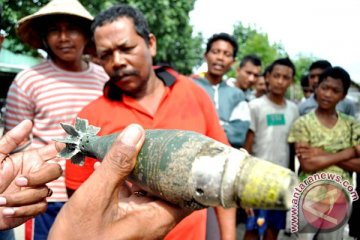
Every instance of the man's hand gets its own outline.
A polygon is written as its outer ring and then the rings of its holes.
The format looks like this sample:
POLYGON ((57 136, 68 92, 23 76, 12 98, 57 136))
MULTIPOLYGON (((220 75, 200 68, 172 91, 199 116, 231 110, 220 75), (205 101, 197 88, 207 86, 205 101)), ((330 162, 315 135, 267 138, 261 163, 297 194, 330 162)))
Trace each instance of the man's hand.
POLYGON ((142 191, 135 191, 127 186, 125 182, 126 178, 130 173, 134 167, 137 155, 144 141, 144 131, 142 127, 138 125, 130 125, 120 134, 102 163, 96 170, 72 196, 62 209, 59 214, 49 234, 49 239, 127 239, 161 239, 181 220, 191 212, 179 208, 161 200, 146 196, 146 192, 142 191))
POLYGON ((62 173, 60 165, 53 163, 47 163, 47 161, 55 157, 62 147, 62 144, 51 144, 45 147, 34 150, 26 151, 10 155, 10 154, 23 140, 27 138, 32 128, 32 122, 26 119, 0 139, 0 229, 7 229, 15 227, 23 223, 27 220, 45 211, 47 207, 46 197, 50 195, 51 191, 45 184, 60 177, 62 173))

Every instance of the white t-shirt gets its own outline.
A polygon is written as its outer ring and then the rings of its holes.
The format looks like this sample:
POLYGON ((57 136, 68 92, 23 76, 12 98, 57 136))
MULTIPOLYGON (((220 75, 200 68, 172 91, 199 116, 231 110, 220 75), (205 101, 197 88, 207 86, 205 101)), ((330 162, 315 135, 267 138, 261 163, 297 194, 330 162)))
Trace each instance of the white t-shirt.
POLYGON ((254 142, 252 148, 252 154, 257 157, 285 167, 289 167, 289 147, 287 139, 293 122, 299 117, 298 109, 295 103, 288 100, 287 99, 284 105, 278 105, 270 101, 268 97, 265 95, 249 102, 249 106, 251 119, 250 128, 255 133, 254 142))

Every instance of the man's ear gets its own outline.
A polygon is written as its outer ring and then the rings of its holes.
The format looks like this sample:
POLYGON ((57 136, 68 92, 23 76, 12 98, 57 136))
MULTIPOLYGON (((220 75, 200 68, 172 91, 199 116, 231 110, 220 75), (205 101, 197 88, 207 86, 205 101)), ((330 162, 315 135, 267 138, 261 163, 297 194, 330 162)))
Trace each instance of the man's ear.
POLYGON ((207 64, 208 61, 207 56, 208 52, 205 52, 203 55, 203 59, 207 64))
POLYGON ((240 67, 238 65, 236 68, 236 75, 237 77, 240 73, 240 67))
POLYGON ((149 36, 149 42, 148 44, 151 52, 151 56, 154 57, 156 56, 157 50, 157 43, 156 38, 154 34, 150 33, 149 36))
POLYGON ((344 100, 346 98, 346 94, 344 92, 343 95, 341 99, 342 100, 344 100))
POLYGON ((94 41, 92 39, 88 39, 85 45, 84 49, 83 54, 88 54, 92 57, 97 57, 96 47, 94 41))
POLYGON ((265 75, 265 79, 268 83, 268 80, 270 76, 270 72, 267 72, 265 75))
POLYGON ((233 66, 236 62, 235 56, 234 58, 233 56, 233 60, 231 64, 231 67, 233 67, 233 66))

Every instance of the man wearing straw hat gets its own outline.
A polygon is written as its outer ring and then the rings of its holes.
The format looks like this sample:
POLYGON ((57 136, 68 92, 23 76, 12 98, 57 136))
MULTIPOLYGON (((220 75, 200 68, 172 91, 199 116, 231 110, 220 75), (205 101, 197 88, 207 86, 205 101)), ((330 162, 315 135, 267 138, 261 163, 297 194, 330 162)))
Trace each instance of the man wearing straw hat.
MULTIPOLYGON (((90 38, 90 26, 93 18, 87 10, 76 0, 53 0, 33 14, 23 18, 18 22, 17 33, 21 40, 36 49, 40 48, 46 51, 49 57, 45 62, 23 71, 17 75, 9 90, 6 102, 5 128, 7 132, 25 119, 33 120, 32 138, 29 142, 31 148, 39 148, 49 143, 55 138, 63 137, 64 133, 59 123, 64 122, 72 122, 79 111, 87 104, 102 94, 103 86, 108 77, 100 66, 83 60, 83 55, 90 38)), ((57 214, 67 198, 63 176, 47 185, 53 190, 53 194, 48 200, 48 209, 45 213, 26 223, 26 239, 47 239, 48 232, 57 214)), ((65 159, 57 159, 64 169, 65 159)))

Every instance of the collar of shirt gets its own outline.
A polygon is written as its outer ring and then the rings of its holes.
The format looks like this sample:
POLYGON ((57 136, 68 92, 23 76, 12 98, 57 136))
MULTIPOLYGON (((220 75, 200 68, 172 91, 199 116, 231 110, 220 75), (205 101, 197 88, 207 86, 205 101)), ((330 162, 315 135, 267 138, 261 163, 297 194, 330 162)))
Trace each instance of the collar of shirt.
MULTIPOLYGON (((166 86, 170 87, 175 83, 176 79, 175 73, 170 67, 162 66, 154 66, 153 68, 157 77, 163 81, 165 85, 166 86)), ((104 89, 104 96, 112 100, 117 101, 121 101, 122 99, 122 92, 116 85, 109 81, 105 84, 104 89)))

